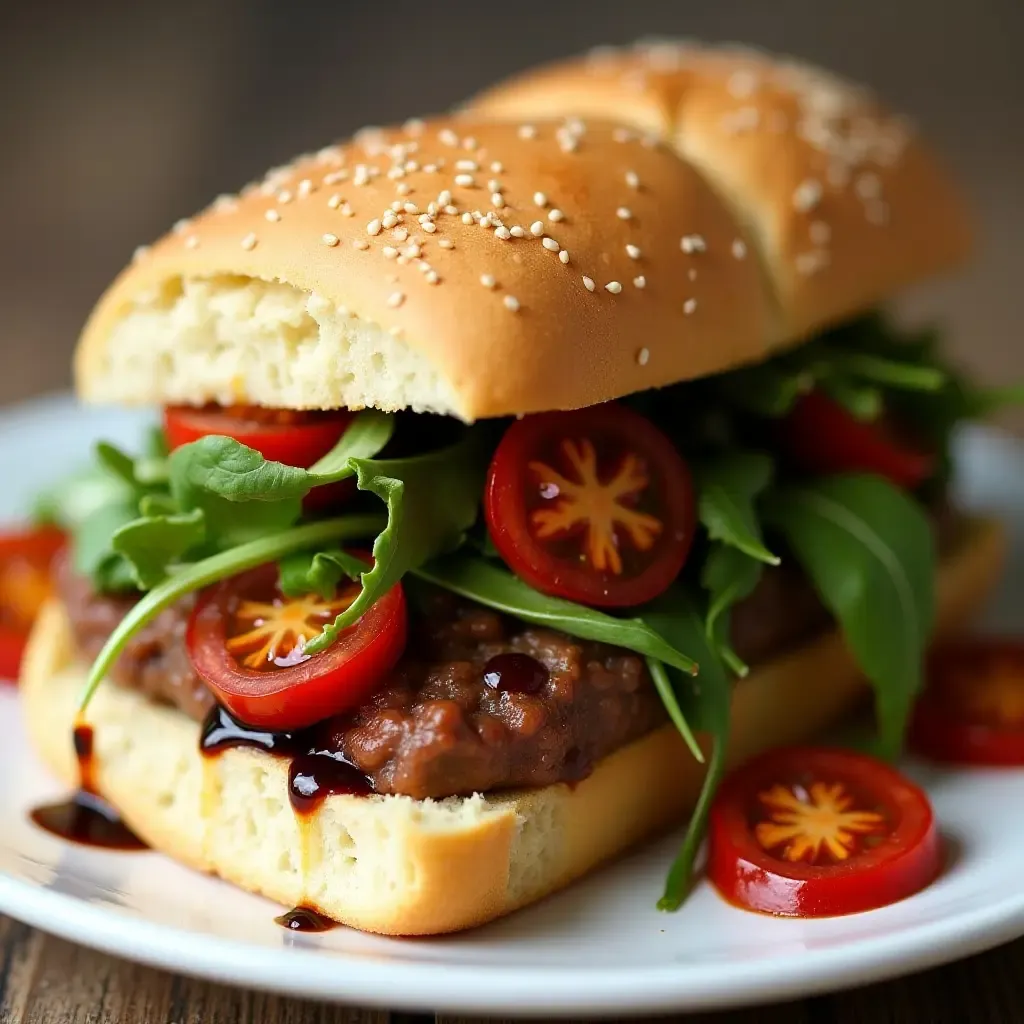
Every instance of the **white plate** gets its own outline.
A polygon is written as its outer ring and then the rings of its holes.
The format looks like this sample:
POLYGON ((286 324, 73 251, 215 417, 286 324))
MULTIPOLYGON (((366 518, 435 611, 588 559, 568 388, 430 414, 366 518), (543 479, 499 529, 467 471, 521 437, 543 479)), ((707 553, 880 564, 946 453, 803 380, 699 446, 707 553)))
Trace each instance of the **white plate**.
MULTIPOLYGON (((659 843, 542 904, 477 932, 438 940, 388 940, 341 929, 319 936, 293 935, 272 923, 278 908, 215 880, 191 872, 154 853, 112 854, 66 845, 33 828, 25 814, 35 803, 60 795, 26 747, 12 690, 0 694, 0 910, 66 938, 148 964, 245 986, 380 1007, 497 1014, 617 1014, 721 1007, 793 997, 882 978, 960 957, 1024 933, 1024 885, 1019 871, 1024 842, 1024 772, 944 772, 913 765, 908 769, 928 787, 952 852, 948 869, 930 889, 904 902, 869 914, 821 921, 778 920, 735 910, 703 884, 679 914, 662 916, 653 907, 675 844, 659 843)), ((18 408, 0 416, 0 517, 16 516, 36 488, 79 462, 100 434, 131 445, 140 420, 132 414, 80 411, 64 398, 18 408)), ((1007 580, 1024 580, 1024 452, 1008 439, 977 431, 962 438, 963 501, 998 510, 1014 527, 1015 555, 1007 580)), ((1003 591, 989 625, 1013 629, 1024 603, 1018 593, 1003 591)))

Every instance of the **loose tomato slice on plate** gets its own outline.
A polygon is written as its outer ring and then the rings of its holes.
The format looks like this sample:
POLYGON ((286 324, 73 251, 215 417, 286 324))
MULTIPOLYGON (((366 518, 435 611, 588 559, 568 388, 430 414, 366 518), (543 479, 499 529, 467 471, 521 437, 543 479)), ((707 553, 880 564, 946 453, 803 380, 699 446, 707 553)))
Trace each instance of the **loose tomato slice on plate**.
MULTIPOLYGON (((323 413, 268 409, 248 406, 227 408, 213 406, 203 408, 169 407, 164 410, 164 426, 169 446, 172 450, 210 435, 227 436, 259 452, 266 459, 306 470, 333 448, 352 420, 352 413, 346 410, 323 413)), ((305 503, 307 510, 318 510, 343 501, 352 491, 352 481, 315 488, 307 497, 305 503)))
POLYGON ((517 575, 541 591, 591 605, 621 607, 645 603, 666 589, 679 576, 694 536, 696 517, 690 470, 669 439, 646 418, 621 405, 608 404, 574 412, 540 414, 519 420, 508 428, 493 457, 485 489, 485 514, 494 546, 517 575))
POLYGON ((820 391, 813 391, 800 398, 788 416, 780 422, 781 441, 786 452, 794 463, 807 472, 822 474, 853 472, 871 473, 884 477, 899 487, 913 489, 929 478, 936 469, 935 456, 903 437, 897 427, 884 417, 874 422, 865 422, 857 419, 839 404, 820 391))
POLYGON ((43 604, 52 593, 50 571, 53 558, 65 542, 64 534, 48 526, 29 530, 0 533, 0 679, 15 680, 18 676, 23 652, 32 623, 43 604))
POLYGON ((268 564, 217 584, 201 594, 187 626, 186 645, 194 668, 224 707, 243 723, 275 730, 298 729, 357 706, 399 659, 404 649, 407 632, 406 604, 401 584, 396 584, 327 650, 312 656, 303 654, 303 646, 339 615, 360 594, 358 582, 344 582, 331 602, 312 595, 299 599, 290 599, 279 592, 277 566, 268 564))
POLYGON ((924 792, 890 766, 864 755, 836 749, 791 748, 772 751, 744 765, 726 779, 715 799, 709 819, 708 877, 726 898, 741 907, 782 916, 812 917, 841 915, 869 910, 903 899, 930 884, 940 872, 941 858, 940 841, 931 806, 924 792))
POLYGON ((917 753, 936 761, 965 765, 1024 766, 1024 640, 976 637, 940 646, 930 653, 927 665, 927 685, 915 708, 909 732, 909 744, 917 753))

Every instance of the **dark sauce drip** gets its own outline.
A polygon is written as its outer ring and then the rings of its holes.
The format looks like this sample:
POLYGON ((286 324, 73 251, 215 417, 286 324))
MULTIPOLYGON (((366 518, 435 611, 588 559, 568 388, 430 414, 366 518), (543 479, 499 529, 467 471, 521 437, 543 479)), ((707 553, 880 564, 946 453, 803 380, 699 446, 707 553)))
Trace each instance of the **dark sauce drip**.
POLYGON ((34 809, 30 814, 31 820, 39 827, 61 839, 83 845, 109 850, 130 851, 147 849, 146 844, 127 828, 114 810, 98 795, 95 783, 92 727, 85 724, 77 724, 73 733, 74 748, 79 767, 80 789, 70 799, 34 809))
POLYGON ((523 653, 511 652, 497 655, 488 660, 483 669, 483 681, 489 688, 502 692, 530 694, 538 692, 549 680, 549 672, 546 666, 531 656, 523 653))
POLYGON ((318 933, 328 931, 338 927, 337 923, 311 907, 301 905, 274 919, 276 923, 289 930, 304 933, 318 933))
POLYGON ((294 810, 301 815, 313 814, 327 796, 341 794, 367 796, 374 792, 371 781, 339 752, 324 750, 317 740, 316 728, 291 732, 276 732, 248 726, 240 722, 222 707, 216 706, 208 714, 201 731, 200 748, 204 756, 214 756, 232 747, 250 747, 290 759, 289 778, 289 797, 294 810))

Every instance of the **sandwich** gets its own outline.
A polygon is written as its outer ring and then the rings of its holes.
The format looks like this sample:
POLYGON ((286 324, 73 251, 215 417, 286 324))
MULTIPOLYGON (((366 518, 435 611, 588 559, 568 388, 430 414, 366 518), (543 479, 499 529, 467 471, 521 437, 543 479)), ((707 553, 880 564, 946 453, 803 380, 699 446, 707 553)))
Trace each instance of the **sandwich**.
POLYGON ((40 507, 71 539, 25 654, 21 682, 27 727, 38 754, 69 786, 89 784, 149 846, 244 888, 373 933, 423 936, 478 926, 554 892, 637 843, 687 822, 660 906, 678 908, 690 887, 710 803, 726 769, 760 752, 808 739, 873 693, 878 753, 898 754, 929 643, 967 623, 997 578, 1005 546, 997 524, 961 515, 949 501, 951 431, 1007 397, 973 385, 940 355, 935 331, 902 327, 880 307, 902 287, 952 268, 970 252, 969 216, 955 187, 912 129, 861 90, 766 56, 686 49, 614 55, 614 74, 571 63, 501 87, 454 115, 373 130, 299 158, 182 222, 136 256, 96 305, 76 349, 76 384, 83 401, 157 407, 161 422, 132 452, 100 443, 94 468, 46 496, 40 507))

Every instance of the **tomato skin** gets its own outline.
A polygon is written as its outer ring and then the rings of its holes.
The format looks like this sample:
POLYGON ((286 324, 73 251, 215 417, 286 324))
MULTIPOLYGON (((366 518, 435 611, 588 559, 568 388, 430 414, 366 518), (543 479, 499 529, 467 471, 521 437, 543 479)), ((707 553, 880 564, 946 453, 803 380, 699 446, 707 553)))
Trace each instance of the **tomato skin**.
POLYGON ((224 707, 242 723, 278 731, 303 728, 357 706, 402 656, 407 636, 407 609, 402 584, 396 584, 327 650, 292 666, 255 670, 241 665, 227 649, 229 618, 245 595, 266 599, 277 594, 277 567, 271 563, 217 584, 201 593, 190 618, 186 633, 186 646, 194 668, 224 707))
MULTIPOLYGON (((523 418, 508 427, 492 459, 485 486, 484 512, 494 546, 515 574, 541 592, 600 607, 629 607, 647 602, 668 588, 677 578, 689 554, 696 527, 696 509, 690 470, 669 439, 643 416, 615 402, 571 412, 544 413, 523 418), (541 484, 530 476, 530 465, 539 461, 556 465, 558 445, 582 440, 594 442, 601 478, 605 481, 609 451, 625 459, 634 455, 650 483, 638 493, 651 492, 656 500, 653 516, 662 528, 649 551, 629 551, 628 544, 618 547, 624 561, 630 559, 635 563, 620 574, 593 567, 584 555, 583 540, 587 527, 557 537, 551 545, 535 535, 530 519, 546 506, 541 484)), ((612 460, 618 472, 626 464, 612 460)))
POLYGON ((56 528, 47 526, 0 534, 0 680, 14 681, 18 678, 23 653, 33 621, 43 603, 51 594, 50 572, 53 560, 66 543, 66 537, 56 528))
POLYGON ((916 448, 900 438, 886 421, 862 422, 821 391, 815 390, 801 397, 792 410, 779 424, 780 440, 791 461, 804 471, 820 475, 856 472, 876 474, 905 489, 915 489, 936 471, 935 453, 916 448))
POLYGON ((1013 767, 1024 766, 1024 640, 977 637, 943 645, 929 654, 926 689, 917 701, 908 732, 908 745, 916 753, 932 761, 962 766, 1013 767), (990 695, 986 705, 986 686, 990 695), (1016 709, 1010 702, 1020 702, 1016 709))
POLYGON ((781 916, 806 917, 836 916, 867 911, 901 900, 931 884, 940 872, 942 857, 940 838, 930 803, 922 790, 886 764, 853 752, 820 748, 790 748, 771 751, 740 767, 719 789, 709 817, 707 876, 726 899, 744 908, 781 916), (870 808, 869 815, 880 818, 879 833, 869 833, 863 846, 841 861, 824 864, 783 859, 761 845, 752 822, 758 808, 757 800, 775 783, 790 785, 809 777, 840 783, 854 796, 853 808, 870 808))
MULTIPOLYGON (((168 407, 164 409, 164 428, 171 451, 208 435, 227 436, 259 452, 266 459, 306 470, 331 450, 345 431, 353 418, 350 412, 343 410, 313 417, 302 414, 277 413, 282 422, 275 421, 273 410, 243 410, 238 416, 229 410, 168 407)), ((303 502, 308 511, 318 511, 341 503, 353 493, 352 480, 313 489, 303 502)))

